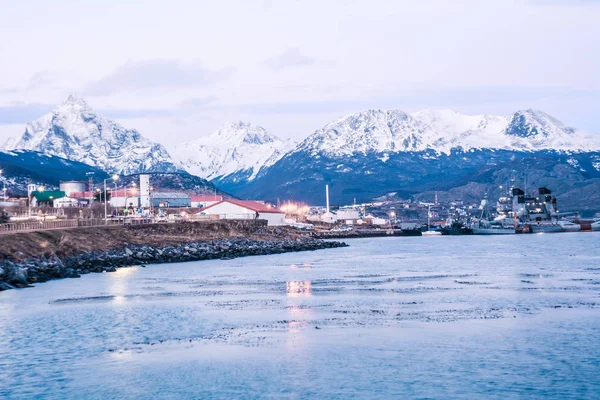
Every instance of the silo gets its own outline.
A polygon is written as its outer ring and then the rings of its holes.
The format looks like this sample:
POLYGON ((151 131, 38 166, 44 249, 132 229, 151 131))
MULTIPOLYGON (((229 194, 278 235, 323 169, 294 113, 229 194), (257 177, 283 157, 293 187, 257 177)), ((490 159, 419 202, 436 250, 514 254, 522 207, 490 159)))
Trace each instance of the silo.
POLYGON ((84 181, 61 181, 60 184, 60 190, 65 192, 66 196, 68 197, 73 193, 78 193, 85 192, 86 190, 86 182, 84 181))
POLYGON ((140 206, 143 208, 150 208, 150 185, 149 180, 150 176, 146 174, 142 174, 141 176, 140 174, 140 206))

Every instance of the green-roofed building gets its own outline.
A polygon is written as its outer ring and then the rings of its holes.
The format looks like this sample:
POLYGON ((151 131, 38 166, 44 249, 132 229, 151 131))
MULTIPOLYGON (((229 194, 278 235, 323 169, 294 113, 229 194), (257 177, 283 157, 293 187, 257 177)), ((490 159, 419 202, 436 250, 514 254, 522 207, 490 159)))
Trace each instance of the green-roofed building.
POLYGON ((65 197, 66 193, 63 191, 35 191, 31 194, 33 194, 33 198, 32 205, 35 206, 48 206, 52 207, 55 200, 65 197))

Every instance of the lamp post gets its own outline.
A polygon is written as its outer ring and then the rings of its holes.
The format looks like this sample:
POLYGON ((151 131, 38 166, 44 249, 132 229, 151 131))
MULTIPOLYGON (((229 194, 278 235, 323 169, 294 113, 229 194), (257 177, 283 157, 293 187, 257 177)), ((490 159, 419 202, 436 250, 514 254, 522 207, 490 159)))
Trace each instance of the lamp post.
MULTIPOLYGON (((114 183, 115 189, 112 196, 111 194, 111 198, 112 200, 113 196, 118 198, 119 195, 117 185, 117 181, 116 179, 114 183)), ((116 200, 115 202, 116 216, 118 216, 118 203, 116 200)))
POLYGON ((116 183, 116 182, 119 178, 119 176, 115 174, 110 178, 108 178, 104 179, 104 191, 105 211, 105 224, 106 224, 108 220, 107 215, 107 181, 112 180, 116 183))
POLYGON ((153 216, 153 200, 152 198, 153 186, 151 186, 150 185, 148 194, 150 203, 150 214, 152 218, 153 216))

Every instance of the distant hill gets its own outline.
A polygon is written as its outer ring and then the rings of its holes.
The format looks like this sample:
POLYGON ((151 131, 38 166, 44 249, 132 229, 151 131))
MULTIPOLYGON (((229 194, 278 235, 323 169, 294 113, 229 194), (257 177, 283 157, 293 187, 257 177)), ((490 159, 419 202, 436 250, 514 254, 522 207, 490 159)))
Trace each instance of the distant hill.
POLYGON ((2 178, 7 180, 5 182, 9 195, 25 195, 27 192, 27 183, 28 179, 33 183, 51 188, 58 188, 60 180, 88 180, 88 173, 94 173, 94 179, 101 180, 109 176, 107 173, 99 169, 83 163, 69 160, 60 157, 48 155, 36 151, 18 150, 11 151, 0 151, 0 167, 3 171, 2 178))

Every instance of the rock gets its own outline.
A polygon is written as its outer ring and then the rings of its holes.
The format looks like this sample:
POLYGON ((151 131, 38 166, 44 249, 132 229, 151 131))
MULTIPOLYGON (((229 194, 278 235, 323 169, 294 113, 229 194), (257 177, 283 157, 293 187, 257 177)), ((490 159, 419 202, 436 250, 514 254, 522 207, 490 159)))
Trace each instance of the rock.
POLYGON ((0 291, 8 290, 12 289, 15 289, 15 287, 5 282, 0 281, 0 291))
POLYGON ((28 272, 27 268, 11 262, 6 260, 5 265, 6 273, 5 271, 6 281, 10 284, 15 286, 22 285, 27 285, 28 272))
MULTIPOLYGON (((16 287, 28 287, 27 282, 42 282, 52 279, 71 277, 75 277, 92 272, 114 272, 118 268, 125 265, 136 264, 134 260, 153 263, 176 262, 211 259, 230 260, 237 257, 256 255, 276 254, 294 251, 305 251, 348 246, 344 242, 325 242, 321 240, 305 236, 300 238, 286 239, 252 240, 241 237, 189 243, 175 246, 171 245, 160 247, 156 247, 148 245, 127 245, 123 248, 104 252, 96 251, 69 257, 60 257, 56 254, 48 253, 41 257, 18 262, 6 260, 0 263, 0 283, 4 289, 16 287)), ((264 232, 271 234, 283 231, 275 229, 269 229, 264 232)), ((139 266, 146 267, 145 263, 139 266)))

